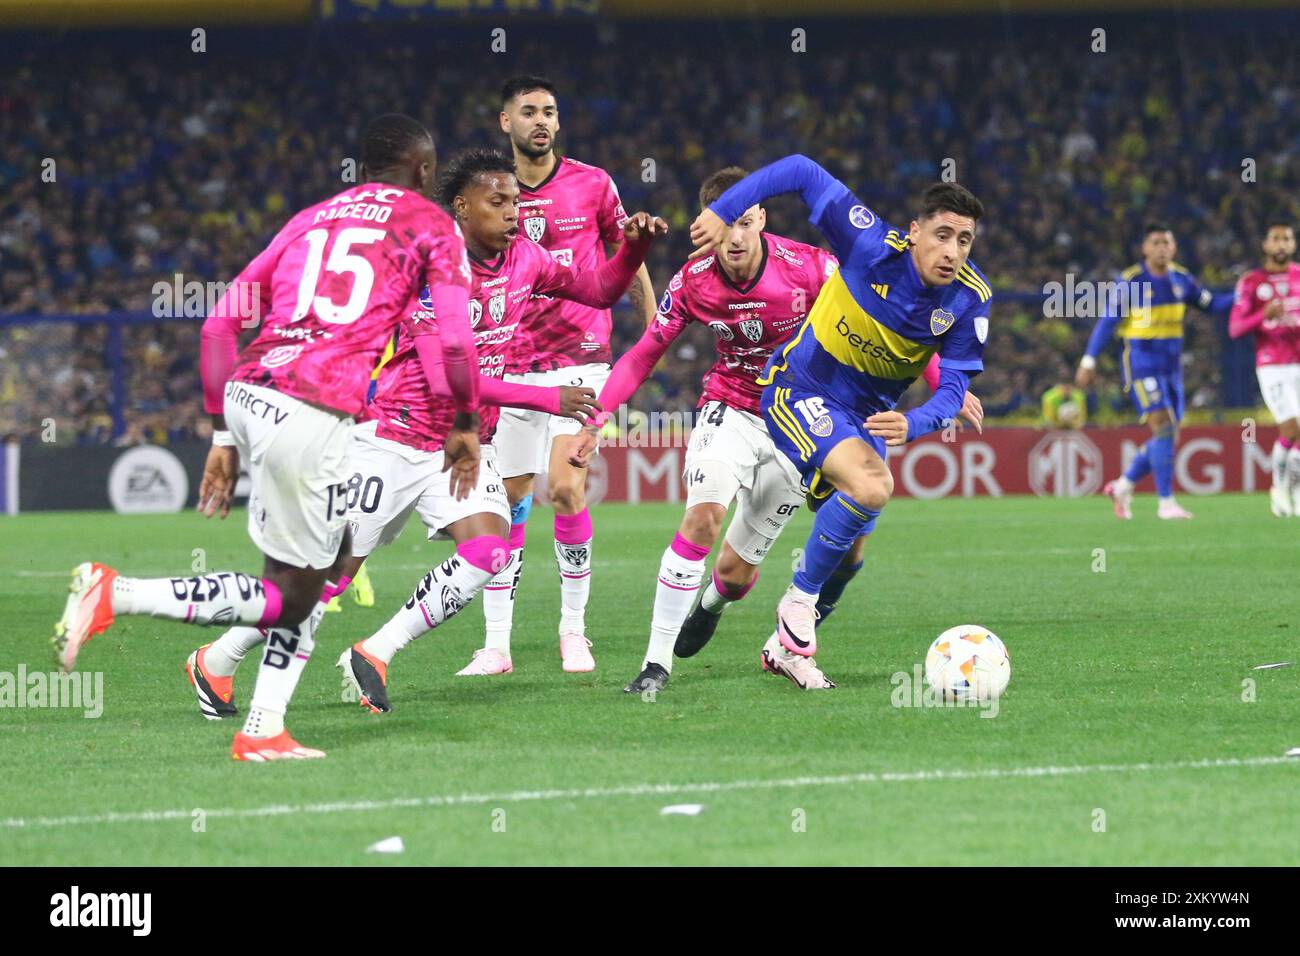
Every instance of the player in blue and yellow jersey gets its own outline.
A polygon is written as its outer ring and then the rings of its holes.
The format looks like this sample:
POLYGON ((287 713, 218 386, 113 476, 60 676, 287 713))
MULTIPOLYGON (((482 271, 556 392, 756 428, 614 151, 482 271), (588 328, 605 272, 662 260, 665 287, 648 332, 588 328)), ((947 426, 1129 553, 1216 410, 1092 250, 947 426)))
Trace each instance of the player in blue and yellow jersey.
POLYGON ((967 260, 983 210, 978 198, 956 183, 930 186, 906 232, 891 228, 846 187, 809 158, 795 154, 763 168, 729 189, 694 222, 690 234, 700 256, 722 241, 727 224, 747 208, 780 193, 798 192, 811 211, 810 220, 825 235, 841 265, 826 282, 797 335, 771 358, 759 382, 765 386, 761 406, 773 441, 799 470, 810 494, 823 499, 792 584, 777 607, 776 629, 762 650, 762 666, 807 690, 835 687, 814 662, 818 595, 856 539, 870 531, 894 489, 885 448, 940 429, 959 414, 971 378, 981 371, 992 293, 986 278, 967 260), (894 410, 896 402, 937 350, 940 357, 940 384, 926 404, 903 414, 894 410))
POLYGON ((1116 332, 1123 342, 1123 382, 1143 421, 1151 428, 1152 438, 1140 448, 1121 477, 1105 485, 1104 492, 1111 497, 1117 518, 1131 519, 1131 501, 1135 484, 1153 472, 1158 495, 1158 517, 1162 519, 1189 519, 1193 515, 1178 504, 1172 494, 1177 430, 1183 415, 1182 345, 1185 313, 1189 304, 1210 312, 1230 309, 1234 301, 1232 292, 1216 294, 1203 287, 1187 269, 1172 260, 1178 248, 1169 227, 1159 222, 1146 226, 1142 246, 1143 262, 1125 270, 1114 287, 1115 295, 1098 296, 1102 309, 1076 373, 1076 384, 1086 389, 1096 381, 1096 358, 1116 332))

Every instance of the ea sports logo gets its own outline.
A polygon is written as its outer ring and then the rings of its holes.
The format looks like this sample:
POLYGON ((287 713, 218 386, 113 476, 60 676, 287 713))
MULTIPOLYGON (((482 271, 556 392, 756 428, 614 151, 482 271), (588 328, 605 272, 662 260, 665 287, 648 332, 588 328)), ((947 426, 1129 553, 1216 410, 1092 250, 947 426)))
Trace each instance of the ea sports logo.
POLYGON ((1028 454, 1028 478, 1031 489, 1039 496, 1080 497, 1096 493, 1102 484, 1103 464, 1101 452, 1091 440, 1077 432, 1052 432, 1039 441, 1028 454))

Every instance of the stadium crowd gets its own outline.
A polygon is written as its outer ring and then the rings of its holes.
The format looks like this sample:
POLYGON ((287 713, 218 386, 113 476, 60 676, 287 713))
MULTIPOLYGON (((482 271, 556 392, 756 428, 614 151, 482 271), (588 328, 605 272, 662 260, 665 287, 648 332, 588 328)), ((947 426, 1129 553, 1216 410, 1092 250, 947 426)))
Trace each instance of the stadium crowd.
MULTIPOLYGON (((508 56, 457 54, 468 44, 444 43, 433 56, 417 34, 322 34, 311 49, 216 51, 202 56, 139 38, 103 48, 68 45, 13 53, 7 92, 0 93, 0 434, 34 439, 51 418, 59 441, 105 442, 112 439, 113 367, 121 368, 126 442, 202 436, 196 322, 134 322, 112 334, 105 323, 3 323, 3 315, 150 313, 156 282, 229 280, 294 211, 346 186, 342 174, 367 117, 397 108, 432 124, 443 156, 468 145, 508 146, 497 126, 496 86, 504 75, 523 70, 550 75, 561 87, 561 148, 612 173, 629 210, 649 208, 675 230, 648 262, 657 291, 685 259, 699 181, 722 164, 755 166, 792 152, 806 152, 844 180, 884 218, 905 226, 911 201, 945 166, 981 197, 987 210, 973 256, 998 290, 1039 291, 1050 281, 1108 279, 1134 260, 1142 226, 1150 218, 1170 222, 1180 243, 1179 259, 1217 289, 1257 263, 1259 238, 1272 218, 1300 220, 1300 124, 1290 37, 1284 31, 1172 28, 1158 18, 1111 32, 1106 53, 1091 53, 1089 30, 1047 19, 938 37, 901 24, 871 32, 813 28, 814 53, 789 53, 789 34, 641 26, 541 27, 513 40, 508 56)), ((998 301, 979 391, 991 415, 1037 415, 1043 392, 1063 379, 1082 351, 1092 317, 1045 318, 1037 301, 998 301)), ((634 399, 636 408, 689 409, 713 354, 708 330, 694 329, 634 399)), ((1187 391, 1191 408, 1220 405, 1223 316, 1208 316, 1188 314, 1187 391)), ((769 206, 770 230, 817 242, 800 203, 782 198, 769 206)), ((626 308, 616 316, 616 355, 639 334, 626 308)), ((1113 365, 1100 405, 1111 405, 1119 390, 1113 365)))

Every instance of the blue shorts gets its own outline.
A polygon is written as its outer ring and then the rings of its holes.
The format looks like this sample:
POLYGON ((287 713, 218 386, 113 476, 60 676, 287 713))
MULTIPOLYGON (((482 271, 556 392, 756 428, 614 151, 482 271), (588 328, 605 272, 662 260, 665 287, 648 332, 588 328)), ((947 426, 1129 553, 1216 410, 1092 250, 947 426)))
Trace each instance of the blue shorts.
POLYGON ((1184 398, 1181 370, 1176 372, 1152 375, 1133 374, 1128 384, 1128 391, 1142 421, 1154 410, 1162 408, 1167 409, 1175 421, 1181 421, 1184 413, 1184 398))
POLYGON ((805 489, 816 498, 828 497, 835 489, 822 483, 821 471, 826 455, 839 443, 850 438, 862 438, 883 460, 887 457, 884 439, 869 434, 862 422, 863 416, 840 404, 827 395, 811 391, 777 376, 772 384, 764 388, 761 398, 761 409, 770 435, 775 445, 795 466, 801 475, 805 489))

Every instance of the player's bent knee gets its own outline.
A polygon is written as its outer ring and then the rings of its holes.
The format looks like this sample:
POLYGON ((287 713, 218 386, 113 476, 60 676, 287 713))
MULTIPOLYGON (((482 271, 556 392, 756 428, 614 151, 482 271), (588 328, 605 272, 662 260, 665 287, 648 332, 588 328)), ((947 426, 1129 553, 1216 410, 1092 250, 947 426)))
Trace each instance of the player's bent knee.
POLYGON ((879 511, 883 509, 891 497, 894 485, 892 476, 887 472, 883 474, 873 474, 854 481, 845 490, 849 497, 862 506, 873 511, 879 511))

